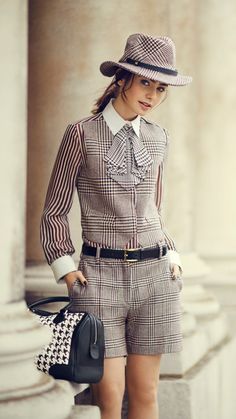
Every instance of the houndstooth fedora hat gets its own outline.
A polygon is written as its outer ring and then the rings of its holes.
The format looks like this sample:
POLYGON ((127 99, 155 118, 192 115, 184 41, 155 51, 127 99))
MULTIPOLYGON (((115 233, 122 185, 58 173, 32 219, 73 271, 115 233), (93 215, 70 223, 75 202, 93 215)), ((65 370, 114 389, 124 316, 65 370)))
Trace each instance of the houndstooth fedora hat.
POLYGON ((135 74, 143 76, 155 81, 159 81, 174 86, 182 86, 191 83, 192 77, 179 74, 175 67, 176 63, 176 55, 174 42, 168 37, 164 36, 155 37, 141 33, 137 33, 129 36, 127 40, 124 53, 118 62, 108 61, 103 62, 100 66, 100 70, 102 74, 109 77, 114 76, 118 68, 123 68, 135 74))

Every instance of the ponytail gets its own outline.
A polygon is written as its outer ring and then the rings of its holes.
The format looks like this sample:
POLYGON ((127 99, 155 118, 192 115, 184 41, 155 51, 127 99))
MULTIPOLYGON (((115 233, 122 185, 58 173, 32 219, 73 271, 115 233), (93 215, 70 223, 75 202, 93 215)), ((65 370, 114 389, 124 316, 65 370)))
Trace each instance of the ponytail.
POLYGON ((95 115, 96 114, 103 111, 106 106, 112 98, 114 98, 118 97, 120 91, 120 87, 118 83, 119 80, 124 79, 125 81, 123 88, 122 86, 121 95, 126 97, 125 92, 125 88, 128 84, 131 79, 131 85, 134 75, 134 74, 124 69, 118 68, 118 69, 115 74, 114 79, 107 87, 102 95, 95 101, 95 105, 91 112, 95 115))

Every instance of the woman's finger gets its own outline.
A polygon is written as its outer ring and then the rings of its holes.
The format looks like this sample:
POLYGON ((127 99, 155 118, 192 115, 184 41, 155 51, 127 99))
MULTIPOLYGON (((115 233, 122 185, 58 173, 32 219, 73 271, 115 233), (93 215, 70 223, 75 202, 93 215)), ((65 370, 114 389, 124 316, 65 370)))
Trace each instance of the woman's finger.
POLYGON ((81 271, 77 271, 77 277, 80 282, 83 286, 86 286, 88 282, 87 279, 86 279, 81 271))
POLYGON ((180 269, 178 265, 177 264, 173 264, 171 269, 172 271, 172 279, 176 280, 177 278, 181 276, 180 269))

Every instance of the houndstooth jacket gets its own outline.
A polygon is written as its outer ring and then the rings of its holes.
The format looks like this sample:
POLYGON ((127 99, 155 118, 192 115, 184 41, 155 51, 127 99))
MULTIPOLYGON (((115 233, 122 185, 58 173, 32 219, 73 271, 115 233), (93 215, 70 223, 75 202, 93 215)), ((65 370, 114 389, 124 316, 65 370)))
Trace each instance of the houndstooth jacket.
POLYGON ((164 166, 168 151, 169 137, 167 131, 156 124, 140 116, 130 122, 121 118, 114 108, 111 100, 103 111, 68 125, 59 148, 50 179, 40 225, 40 237, 46 260, 51 267, 57 282, 63 282, 63 276, 69 272, 77 270, 72 256, 75 250, 70 237, 69 226, 67 217, 72 205, 74 192, 77 189, 81 212, 82 240, 88 244, 95 246, 117 248, 134 248, 151 246, 157 244, 167 244, 170 262, 176 263, 182 268, 181 262, 175 243, 165 229, 161 214, 164 166))

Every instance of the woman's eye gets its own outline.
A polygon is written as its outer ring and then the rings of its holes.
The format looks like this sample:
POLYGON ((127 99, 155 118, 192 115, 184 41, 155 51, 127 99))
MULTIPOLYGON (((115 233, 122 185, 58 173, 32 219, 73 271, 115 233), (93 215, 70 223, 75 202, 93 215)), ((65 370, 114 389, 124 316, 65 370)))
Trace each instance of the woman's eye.
POLYGON ((147 80, 142 79, 141 82, 143 84, 147 86, 149 85, 149 81, 147 80))
POLYGON ((157 90, 162 93, 163 92, 165 91, 165 87, 158 87, 157 90))

